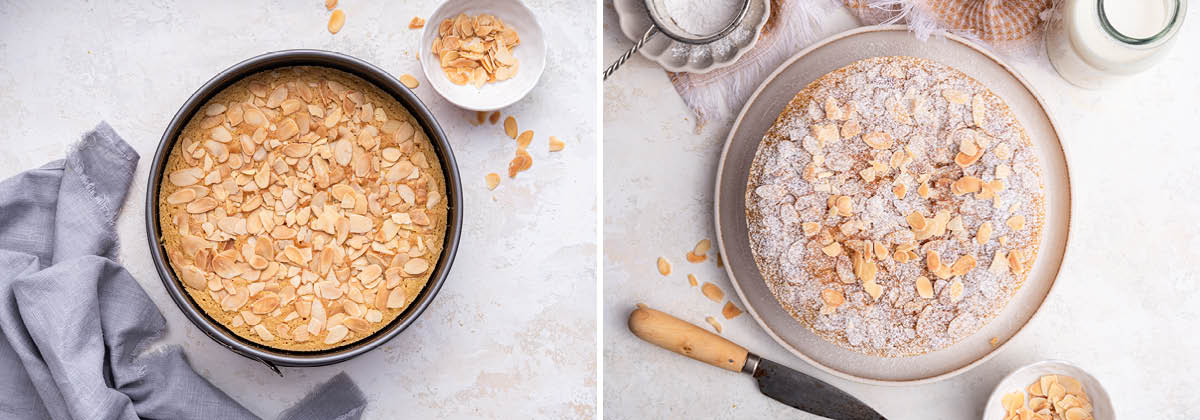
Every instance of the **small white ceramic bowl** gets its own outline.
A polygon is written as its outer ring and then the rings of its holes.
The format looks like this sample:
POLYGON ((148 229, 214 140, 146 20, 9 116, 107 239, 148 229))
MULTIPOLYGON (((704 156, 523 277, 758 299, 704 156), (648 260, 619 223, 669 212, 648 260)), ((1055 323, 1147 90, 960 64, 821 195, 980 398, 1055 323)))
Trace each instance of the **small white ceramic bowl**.
POLYGON ((1052 374, 1069 376, 1078 380, 1083 386, 1085 392, 1093 406, 1093 419, 1098 420, 1114 420, 1116 417, 1108 394, 1098 381, 1091 375, 1082 369, 1068 362, 1060 360, 1046 360, 1027 365, 1016 370, 1001 380, 987 401, 982 420, 1004 420, 1005 412, 1000 402, 1004 394, 1018 391, 1025 393, 1026 388, 1036 380, 1043 376, 1052 374))
POLYGON ((545 67, 546 49, 544 33, 533 12, 518 0, 449 0, 439 6, 427 20, 422 36, 420 48, 420 61, 427 80, 440 95, 450 102, 462 108, 477 111, 492 111, 511 105, 526 96, 536 85, 545 67), (470 15, 489 14, 499 17, 505 24, 514 28, 520 37, 520 44, 511 51, 520 61, 517 73, 513 78, 503 81, 488 83, 479 89, 471 85, 456 85, 449 80, 441 68, 439 60, 431 52, 433 42, 437 37, 437 28, 443 20, 455 17, 462 13, 470 15))

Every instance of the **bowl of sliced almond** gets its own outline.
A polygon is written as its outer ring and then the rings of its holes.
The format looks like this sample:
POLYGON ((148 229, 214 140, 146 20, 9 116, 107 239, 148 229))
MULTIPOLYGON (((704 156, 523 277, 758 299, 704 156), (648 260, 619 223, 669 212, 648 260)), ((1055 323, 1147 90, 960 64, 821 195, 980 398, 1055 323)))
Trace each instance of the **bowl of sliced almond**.
POLYGON ((238 63, 207 81, 185 102, 165 130, 151 167, 146 200, 146 225, 151 254, 166 290, 188 319, 212 339, 239 354, 270 366, 318 366, 345 361, 378 347, 401 333, 429 306, 446 279, 455 256, 462 224, 462 201, 458 170, 447 138, 429 109, 398 79, 362 60, 329 51, 290 50, 267 53, 238 63))
POLYGON ((1026 420, 1113 420, 1115 416, 1108 394, 1098 380, 1078 366, 1062 360, 1045 360, 1021 367, 1001 380, 987 401, 983 420, 1007 420, 1011 419, 1026 420))
POLYGON ((492 111, 511 105, 526 96, 536 85, 545 67, 546 49, 543 31, 534 13, 519 0, 450 0, 438 7, 429 18, 422 35, 420 51, 420 61, 426 78, 436 91, 448 101, 462 108, 477 111, 492 111))

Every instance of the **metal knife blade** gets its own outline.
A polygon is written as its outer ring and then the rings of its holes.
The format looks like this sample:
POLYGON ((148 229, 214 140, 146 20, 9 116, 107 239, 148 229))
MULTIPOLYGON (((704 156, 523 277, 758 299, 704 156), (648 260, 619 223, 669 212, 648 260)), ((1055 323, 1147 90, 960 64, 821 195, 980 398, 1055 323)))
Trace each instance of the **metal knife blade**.
POLYGON ((751 354, 746 367, 752 370, 752 374, 757 382, 760 392, 791 407, 835 420, 887 420, 883 416, 861 401, 847 393, 829 384, 772 361, 751 354))

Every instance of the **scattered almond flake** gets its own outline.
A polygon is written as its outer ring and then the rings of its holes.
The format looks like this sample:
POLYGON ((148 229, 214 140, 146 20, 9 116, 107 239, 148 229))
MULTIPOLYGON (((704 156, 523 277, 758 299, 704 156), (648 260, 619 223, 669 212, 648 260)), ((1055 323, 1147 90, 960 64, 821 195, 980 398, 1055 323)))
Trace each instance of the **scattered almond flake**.
POLYGON ((721 254, 717 254, 715 259, 716 265, 719 268, 723 268, 724 266, 721 254))
POLYGON ((989 344, 993 347, 999 346, 998 345, 999 341, 998 337, 993 337, 989 340, 989 344))
POLYGON ((508 174, 511 178, 515 178, 517 174, 530 168, 532 163, 532 158, 524 148, 518 148, 515 157, 510 161, 509 165, 508 174))
POLYGON ((424 27, 426 22, 424 18, 418 17, 413 17, 410 21, 408 25, 408 29, 420 29, 424 27))
POLYGON ((685 259, 689 262, 694 263, 699 263, 704 261, 708 258, 704 255, 696 255, 694 252, 690 251, 685 255, 685 259))
POLYGON ((410 89, 416 89, 419 85, 419 81, 415 77, 410 74, 402 74, 399 78, 399 80, 402 84, 410 89))
POLYGON ((485 111, 476 111, 475 116, 475 121, 472 123, 475 125, 479 125, 483 124, 487 117, 487 112, 485 111))
POLYGON ((532 130, 526 130, 519 135, 516 140, 519 148, 523 148, 527 147, 530 143, 533 137, 534 133, 532 130))
POLYGON ((722 333, 722 328, 721 324, 717 321, 717 319, 711 316, 709 316, 705 318, 706 322, 710 324, 714 330, 718 333, 722 333))
POLYGON ((980 329, 1003 309, 1024 280, 1037 253, 1045 207, 1040 167, 1030 140, 1006 105, 979 83, 948 67, 913 57, 878 57, 858 62, 818 79, 799 92, 760 141, 747 181, 746 208, 751 249, 759 266, 772 268, 763 272, 765 283, 783 307, 815 334, 844 348, 871 355, 897 357, 927 353, 948 346, 980 329), (820 291, 831 288, 843 291, 845 303, 834 307, 820 299, 820 291), (1025 229, 1010 232, 1004 223, 1016 213, 1026 218, 1025 229), (954 282, 962 283, 961 293, 951 301, 951 289, 954 282), (1007 245, 990 240, 1005 233, 1007 245), (987 266, 998 252, 1000 265, 987 266), (987 221, 994 231, 980 228, 987 221), (993 174, 1008 174, 1003 181, 993 174))
POLYGON ((515 140, 518 136, 518 132, 517 123, 514 117, 510 115, 511 116, 506 117, 503 124, 506 135, 515 140))
POLYGON ((703 256, 711 249, 711 242, 707 239, 702 239, 693 247, 692 253, 703 256))
POLYGON ((337 7, 338 1, 339 0, 325 0, 325 6, 327 10, 332 10, 337 7))
POLYGON ((489 117, 489 122, 494 125, 498 122, 501 115, 499 111, 493 111, 489 117))
POLYGON ((486 184, 489 190, 494 190, 499 184, 501 180, 500 176, 495 173, 488 173, 485 177, 486 184))
POLYGON ((710 282, 705 282, 701 287, 702 294, 711 300, 715 302, 719 303, 723 300, 724 296, 724 292, 720 288, 714 284, 710 282))
POLYGON ((671 273, 671 266, 669 262, 666 258, 662 257, 658 257, 657 262, 657 269, 661 275, 666 276, 671 273))
POLYGON ((341 8, 333 11, 330 17, 327 27, 331 34, 335 34, 339 32, 344 25, 345 21, 345 15, 341 8))
POLYGON ((554 152, 560 151, 564 149, 565 143, 559 139, 555 136, 549 136, 549 151, 554 152))
POLYGON ((442 71, 451 82, 460 85, 471 85, 480 89, 486 84, 511 79, 519 69, 520 62, 511 50, 520 44, 520 38, 515 29, 504 24, 501 18, 492 15, 482 14, 474 17, 459 13, 455 18, 443 20, 438 26, 438 36, 433 42, 431 52, 438 58, 442 71))
POLYGON ((687 276, 690 286, 695 287, 699 284, 694 274, 688 274, 687 276))
POLYGON ((726 302, 722 310, 722 314, 725 320, 729 320, 738 316, 743 313, 739 308, 730 301, 726 301, 726 302))

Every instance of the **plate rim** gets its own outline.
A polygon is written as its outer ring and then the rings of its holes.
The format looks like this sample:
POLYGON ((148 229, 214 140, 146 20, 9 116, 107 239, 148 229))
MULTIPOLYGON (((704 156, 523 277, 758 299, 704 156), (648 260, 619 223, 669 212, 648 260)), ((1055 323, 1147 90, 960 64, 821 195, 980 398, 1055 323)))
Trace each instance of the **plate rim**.
MULTIPOLYGON (((1063 255, 1054 271, 1049 288, 1029 318, 1008 339, 977 359, 960 367, 931 376, 906 380, 888 380, 863 377, 845 372, 819 362, 790 345, 775 333, 760 316, 755 308, 750 304, 733 272, 731 264, 725 263, 724 270, 743 305, 765 333, 791 354, 824 372, 839 378, 863 384, 890 386, 903 386, 927 384, 951 378, 978 366, 996 355, 1010 343, 1041 315, 1046 302, 1054 292, 1064 264, 1071 256, 1071 222, 1076 211, 1071 185, 1070 155, 1062 140, 1060 131, 1051 113, 1047 111, 1043 98, 1021 74, 985 47, 978 45, 967 39, 947 32, 940 37, 961 44, 985 56, 1017 80, 1033 97, 1055 135, 1055 141, 1062 153, 1065 172, 1067 212, 1063 255)), ((836 41, 867 33, 882 32, 910 32, 907 26, 895 24, 858 27, 829 36, 801 50, 780 64, 777 68, 767 75, 743 105, 726 136, 719 158, 714 185, 713 206, 713 218, 718 251, 726 256, 726 245, 720 217, 721 211, 722 183, 727 159, 735 134, 745 118, 747 112, 769 83, 775 80, 783 71, 814 51, 836 41)))

